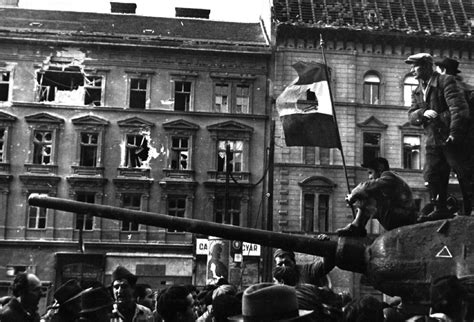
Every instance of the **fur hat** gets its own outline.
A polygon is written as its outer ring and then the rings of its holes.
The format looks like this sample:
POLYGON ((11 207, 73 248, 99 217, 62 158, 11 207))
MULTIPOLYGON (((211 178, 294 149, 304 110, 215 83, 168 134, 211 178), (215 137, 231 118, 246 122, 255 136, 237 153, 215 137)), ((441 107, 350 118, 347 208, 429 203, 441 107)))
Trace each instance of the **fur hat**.
POLYGON ((228 318, 231 321, 272 321, 276 322, 293 321, 298 321, 302 320, 313 312, 312 310, 299 310, 298 307, 296 292, 294 288, 286 285, 267 283, 259 283, 249 287, 244 291, 242 301, 242 315, 235 316, 228 318))
POLYGON ((137 281, 137 277, 123 266, 119 266, 113 271, 112 276, 112 282, 116 280, 120 280, 124 279, 127 280, 129 284, 133 286, 135 285, 137 281))
POLYGON ((60 306, 76 299, 80 297, 82 290, 81 286, 80 286, 78 281, 74 279, 71 279, 66 282, 59 287, 54 294, 54 297, 57 302, 58 306, 60 306))
POLYGON ((99 310, 106 307, 110 307, 112 311, 113 301, 110 292, 104 286, 96 288, 91 288, 84 291, 81 296, 81 303, 82 309, 79 314, 87 313, 99 310))
POLYGON ((442 67, 443 67, 446 69, 446 73, 451 75, 455 75, 462 72, 457 68, 459 67, 459 63, 457 60, 446 57, 443 60, 435 62, 435 65, 442 67))

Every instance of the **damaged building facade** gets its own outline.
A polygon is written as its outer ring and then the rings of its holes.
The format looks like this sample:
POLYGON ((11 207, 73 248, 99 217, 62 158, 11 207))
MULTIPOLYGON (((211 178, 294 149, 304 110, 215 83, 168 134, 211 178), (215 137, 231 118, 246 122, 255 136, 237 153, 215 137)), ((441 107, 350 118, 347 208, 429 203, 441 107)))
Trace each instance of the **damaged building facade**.
MULTIPOLYGON (((277 119, 275 142, 274 230, 303 232, 309 234, 317 232, 326 232, 331 235, 352 221, 352 214, 344 200, 345 196, 356 184, 367 179, 367 172, 360 165, 374 157, 384 157, 388 159, 391 167, 405 179, 413 190, 415 200, 420 208, 429 202, 429 196, 424 184, 422 172, 425 140, 423 129, 409 124, 407 111, 411 103, 411 93, 418 83, 410 74, 410 66, 404 62, 408 56, 421 52, 431 53, 436 61, 448 56, 460 61, 461 77, 469 84, 474 85, 474 40, 472 34, 474 27, 474 8, 472 2, 463 0, 447 1, 405 1, 387 1, 383 0, 353 1, 274 0, 272 44, 275 48, 275 74, 273 91, 275 99, 298 75, 292 65, 298 61, 324 63, 320 43, 321 35, 326 45, 325 56, 331 72, 331 86, 347 171, 347 182, 345 175, 340 150, 315 147, 286 147, 281 124, 277 119)), ((330 274, 332 285, 336 290, 348 291, 356 297, 366 294, 381 296, 380 292, 375 292, 362 275, 334 269, 330 274)), ((453 174, 450 183, 449 192, 462 201, 457 181, 453 174)), ((378 234, 382 230, 375 221, 367 226, 369 233, 378 234)))
MULTIPOLYGON (((155 18, 131 15, 82 13, 2 8, 0 27, 0 194, 0 295, 6 294, 12 277, 19 271, 29 270, 35 272, 49 290, 70 278, 78 278, 85 282, 97 279, 108 284, 112 270, 120 263, 136 274, 143 281, 160 288, 173 283, 205 285, 206 257, 195 252, 192 234, 127 222, 122 222, 28 206, 27 199, 32 192, 87 202, 243 226, 262 228, 264 181, 260 180, 265 175, 269 123, 268 76, 271 53, 265 32, 260 23, 235 23, 183 18, 155 18), (228 185, 228 211, 224 211, 227 166, 232 167, 232 179, 228 185)), ((247 285, 260 279, 261 262, 259 256, 243 258, 249 269, 234 275, 245 278, 247 285)))

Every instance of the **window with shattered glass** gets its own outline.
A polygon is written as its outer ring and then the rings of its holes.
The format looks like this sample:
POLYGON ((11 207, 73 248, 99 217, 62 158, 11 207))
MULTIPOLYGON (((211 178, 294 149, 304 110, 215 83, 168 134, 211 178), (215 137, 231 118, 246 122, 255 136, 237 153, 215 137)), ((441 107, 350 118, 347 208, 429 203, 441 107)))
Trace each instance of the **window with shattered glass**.
POLYGON ((188 169, 189 165, 189 149, 188 145, 189 139, 186 137, 172 137, 171 158, 171 169, 176 170, 184 170, 188 169))
MULTIPOLYGON (((132 194, 126 193, 122 195, 122 207, 126 209, 137 210, 141 210, 141 194, 132 194)), ((138 231, 139 229, 139 225, 137 222, 127 221, 122 221, 122 225, 121 230, 124 231, 138 231)))
POLYGON ((128 134, 126 137, 126 148, 125 163, 125 167, 132 168, 138 168, 142 166, 148 158, 149 152, 148 142, 145 136, 138 134, 128 134))
POLYGON ((243 171, 242 167, 243 153, 243 141, 223 140, 218 141, 218 155, 217 157, 218 161, 217 167, 217 171, 223 172, 227 171, 227 166, 229 166, 229 171, 234 172, 239 172, 243 171), (226 150, 226 145, 229 145, 230 149, 229 155, 227 155, 226 150))
POLYGON ((97 163, 98 147, 99 137, 98 133, 81 132, 80 153, 80 166, 92 167, 96 167, 97 163))
POLYGON ((37 130, 34 132, 33 164, 48 165, 52 163, 52 154, 53 136, 53 132, 48 130, 44 131, 37 130))
POLYGON ((8 101, 9 99, 10 79, 10 72, 6 71, 0 71, 0 101, 8 101))

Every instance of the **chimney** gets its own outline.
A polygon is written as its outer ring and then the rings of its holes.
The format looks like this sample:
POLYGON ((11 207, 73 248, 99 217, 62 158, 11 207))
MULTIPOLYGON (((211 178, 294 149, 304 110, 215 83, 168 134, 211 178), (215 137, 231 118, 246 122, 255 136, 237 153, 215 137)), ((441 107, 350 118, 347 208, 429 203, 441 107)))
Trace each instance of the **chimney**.
POLYGON ((111 8, 111 13, 118 13, 131 14, 135 14, 137 5, 134 3, 111 2, 110 2, 111 8))
POLYGON ((211 10, 206 9, 188 8, 184 8, 176 7, 175 9, 176 13, 176 17, 193 18, 209 19, 210 11, 211 10))

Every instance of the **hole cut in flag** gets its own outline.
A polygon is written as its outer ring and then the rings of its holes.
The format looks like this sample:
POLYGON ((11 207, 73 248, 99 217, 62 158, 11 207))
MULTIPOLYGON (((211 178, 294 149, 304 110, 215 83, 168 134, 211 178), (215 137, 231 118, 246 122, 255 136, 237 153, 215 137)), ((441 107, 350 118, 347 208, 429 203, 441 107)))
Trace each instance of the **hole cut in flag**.
POLYGON ((276 101, 276 105, 280 118, 282 122, 286 145, 289 146, 316 146, 330 148, 340 148, 341 146, 337 124, 333 112, 333 108, 328 79, 326 76, 326 65, 320 63, 310 62, 297 62, 292 67, 297 71, 298 76, 278 97, 276 101))

